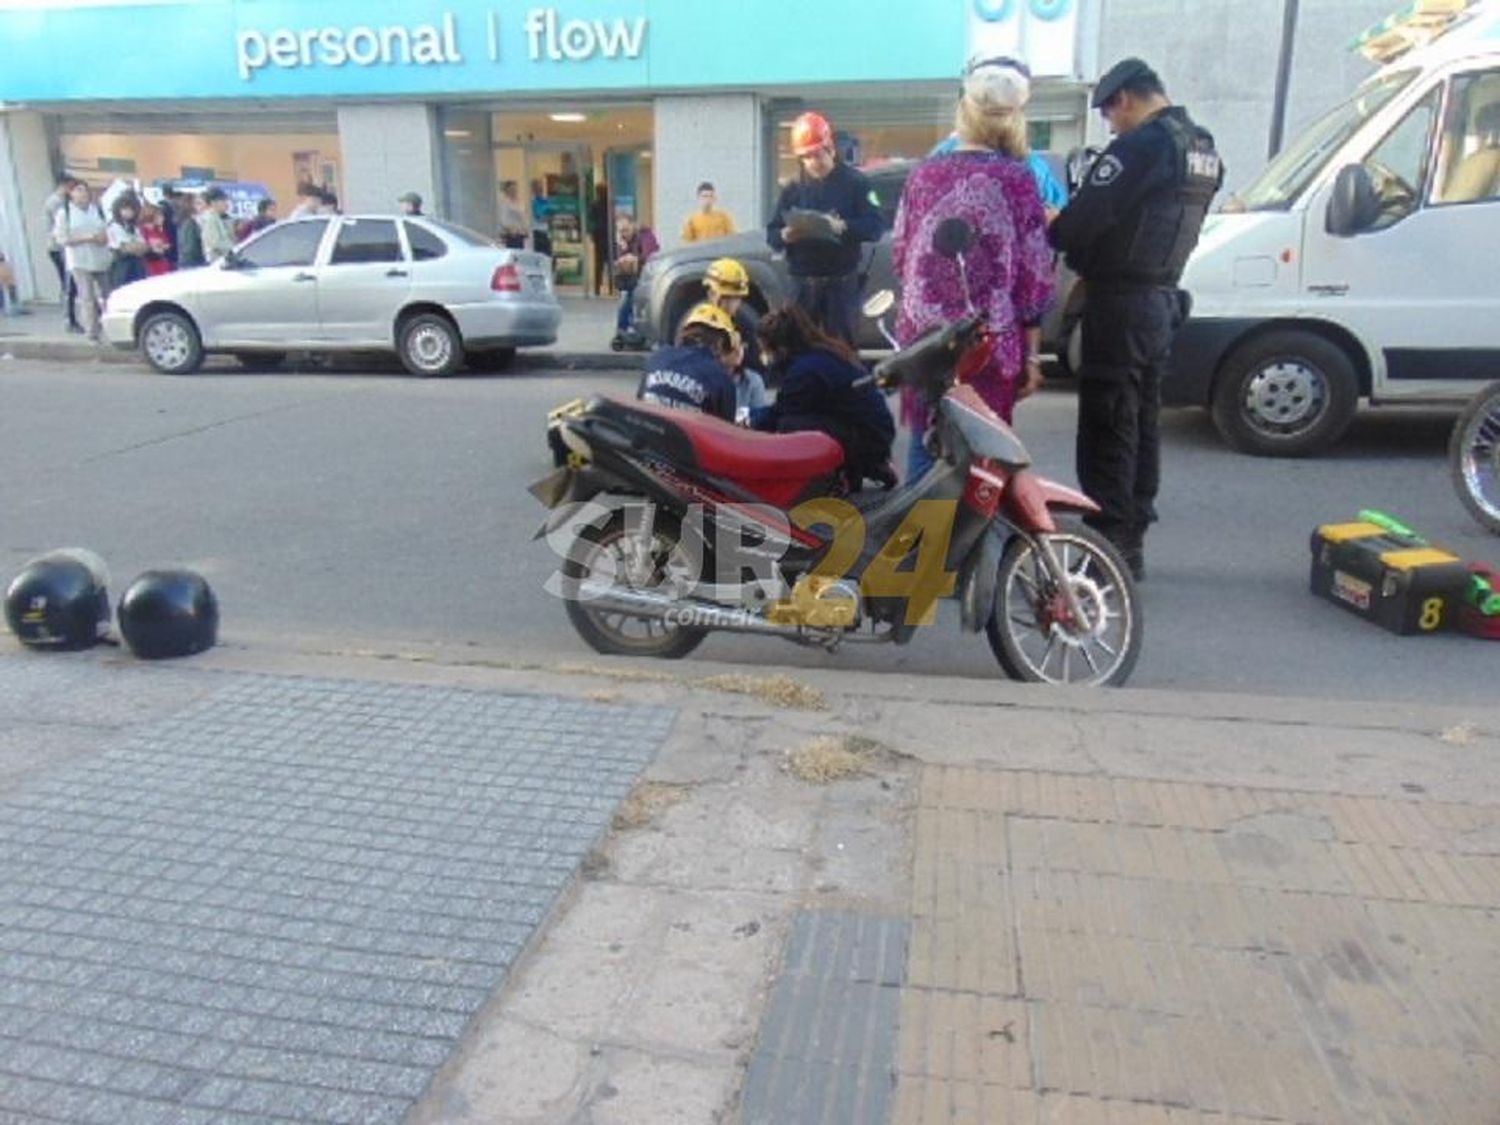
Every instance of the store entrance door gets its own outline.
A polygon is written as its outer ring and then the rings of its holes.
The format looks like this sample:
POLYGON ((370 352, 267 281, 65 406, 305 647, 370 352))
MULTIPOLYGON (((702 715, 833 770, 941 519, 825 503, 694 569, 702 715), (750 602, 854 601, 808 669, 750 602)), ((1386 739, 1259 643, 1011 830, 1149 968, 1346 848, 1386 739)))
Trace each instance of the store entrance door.
POLYGON ((533 247, 552 256, 555 285, 584 293, 589 273, 586 246, 586 207, 592 191, 591 155, 588 145, 560 143, 537 142, 521 144, 501 144, 494 147, 497 191, 508 181, 517 181, 523 206, 531 217, 533 247))

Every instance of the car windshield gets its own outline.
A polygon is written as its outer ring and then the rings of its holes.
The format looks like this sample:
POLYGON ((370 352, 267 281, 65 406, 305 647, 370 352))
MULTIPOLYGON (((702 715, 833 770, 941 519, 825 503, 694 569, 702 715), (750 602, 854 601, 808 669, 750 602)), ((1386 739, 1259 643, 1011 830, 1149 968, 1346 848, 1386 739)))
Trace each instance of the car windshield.
POLYGON ((1238 208, 1248 211, 1279 210, 1290 206, 1325 166, 1334 153, 1367 121, 1412 81, 1418 72, 1410 69, 1363 87, 1349 100, 1336 107, 1305 130, 1267 166, 1263 172, 1237 196, 1238 208))
POLYGON ((474 247, 496 247, 500 245, 494 240, 465 227, 447 221, 424 216, 424 221, 462 244, 474 247))

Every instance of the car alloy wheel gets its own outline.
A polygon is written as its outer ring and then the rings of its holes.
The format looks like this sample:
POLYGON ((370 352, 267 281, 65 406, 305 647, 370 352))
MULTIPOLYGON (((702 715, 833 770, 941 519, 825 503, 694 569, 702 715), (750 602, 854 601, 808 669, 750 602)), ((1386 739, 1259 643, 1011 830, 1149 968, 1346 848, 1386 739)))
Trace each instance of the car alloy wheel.
POLYGON ((161 368, 175 370, 186 365, 192 353, 192 342, 185 326, 178 321, 170 319, 160 319, 153 322, 148 328, 143 339, 143 348, 153 364, 161 368))
POLYGON ((424 325, 409 337, 409 347, 416 362, 425 369, 440 370, 451 360, 452 354, 451 342, 446 334, 433 325, 424 325))

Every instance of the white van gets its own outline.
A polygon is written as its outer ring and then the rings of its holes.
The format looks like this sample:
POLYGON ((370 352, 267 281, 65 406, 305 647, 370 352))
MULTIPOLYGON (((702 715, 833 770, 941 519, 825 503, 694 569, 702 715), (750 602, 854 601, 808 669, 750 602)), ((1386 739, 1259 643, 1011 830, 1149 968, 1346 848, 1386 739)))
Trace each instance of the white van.
POLYGON ((1287 146, 1253 183, 1208 221, 1181 283, 1194 298, 1193 316, 1179 335, 1162 395, 1166 404, 1210 406, 1220 434, 1239 450, 1266 455, 1301 455, 1327 447, 1342 435, 1363 396, 1373 404, 1462 402, 1487 380, 1500 378, 1500 13, 1491 11, 1458 23, 1440 38, 1389 63, 1287 146))

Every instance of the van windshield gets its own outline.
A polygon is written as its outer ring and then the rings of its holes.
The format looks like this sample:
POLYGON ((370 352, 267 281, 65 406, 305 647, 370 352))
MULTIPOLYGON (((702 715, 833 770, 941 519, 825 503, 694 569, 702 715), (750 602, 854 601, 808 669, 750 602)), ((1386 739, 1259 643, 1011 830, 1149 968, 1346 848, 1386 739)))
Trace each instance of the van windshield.
POLYGON ((1325 166, 1334 153, 1367 121, 1412 81, 1418 72, 1409 69, 1362 87, 1352 98, 1336 107, 1297 136, 1237 198, 1238 206, 1229 208, 1257 211, 1286 209, 1296 199, 1325 166))

